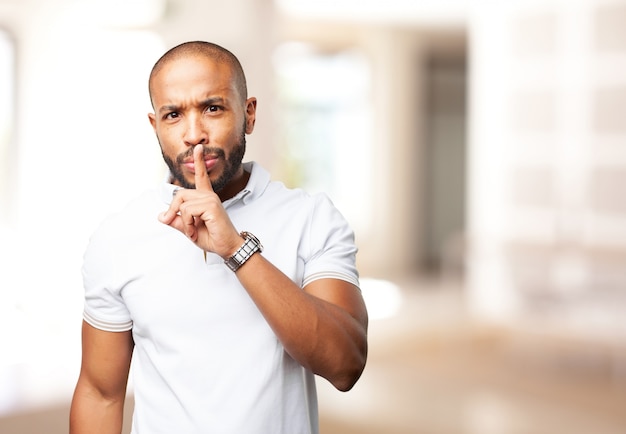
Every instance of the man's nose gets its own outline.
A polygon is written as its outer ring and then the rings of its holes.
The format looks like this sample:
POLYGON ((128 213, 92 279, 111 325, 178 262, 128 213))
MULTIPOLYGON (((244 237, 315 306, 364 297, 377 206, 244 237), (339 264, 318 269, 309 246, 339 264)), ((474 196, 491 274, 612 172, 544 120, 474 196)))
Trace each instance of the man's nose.
POLYGON ((208 133, 206 128, 203 122, 202 116, 193 114, 187 117, 187 126, 184 139, 185 143, 189 146, 194 146, 198 144, 204 144, 208 143, 208 133))

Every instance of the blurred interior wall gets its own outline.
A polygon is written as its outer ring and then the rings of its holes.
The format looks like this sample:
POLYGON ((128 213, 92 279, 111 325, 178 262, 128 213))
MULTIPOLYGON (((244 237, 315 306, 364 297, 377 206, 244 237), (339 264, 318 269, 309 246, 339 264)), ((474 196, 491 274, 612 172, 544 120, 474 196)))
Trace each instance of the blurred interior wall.
MULTIPOLYGON (((359 265, 364 275, 385 277, 421 272, 426 246, 424 177, 426 73, 432 41, 443 39, 414 24, 373 21, 328 20, 297 18, 280 13, 273 0, 243 0, 232 2, 185 0, 138 0, 134 2, 94 0, 69 0, 14 2, 0 1, 2 24, 16 37, 18 84, 17 126, 12 157, 17 162, 12 186, 20 192, 10 205, 15 210, 14 225, 26 227, 38 224, 32 198, 41 197, 40 209, 56 209, 59 192, 78 188, 75 194, 89 199, 88 209, 70 202, 68 213, 83 213, 77 240, 66 248, 78 263, 80 254, 90 229, 107 213, 124 203, 139 189, 153 184, 163 171, 153 134, 144 114, 150 110, 145 81, 154 60, 168 47, 189 39, 211 40, 231 48, 240 58, 248 74, 250 94, 259 98, 258 120, 253 137, 249 138, 248 156, 273 170, 278 163, 276 143, 275 88, 272 51, 282 41, 303 40, 330 50, 357 48, 366 53, 372 65, 371 105, 374 109, 372 125, 363 125, 374 144, 361 152, 370 153, 375 163, 371 168, 346 167, 366 174, 366 182, 354 186, 368 197, 368 206, 359 211, 370 216, 371 226, 358 234, 360 248, 359 265), (132 21, 129 7, 138 4, 156 11, 132 21), (71 166, 56 162, 62 154, 82 157, 81 164, 71 166), (54 108, 41 112, 41 101, 54 101, 54 108), (113 168, 128 177, 110 177, 113 168)), ((60 215, 54 215, 51 224, 63 228, 69 223, 60 215)), ((55 237, 47 243, 60 243, 55 237)), ((65 268, 61 263, 50 267, 65 268)))
POLYGON ((273 5, 271 0, 242 0, 238 2, 141 0, 132 1, 68 0, 14 2, 3 0, 0 4, 0 23, 13 38, 16 53, 15 126, 6 154, 11 171, 6 178, 11 195, 6 195, 1 206, 11 211, 2 215, 2 257, 10 257, 12 266, 2 273, 4 300, 23 307, 28 316, 69 322, 65 315, 52 315, 46 307, 59 305, 59 297, 67 297, 62 308, 80 317, 81 305, 80 263, 89 235, 104 216, 118 209, 144 189, 161 180, 165 173, 157 142, 147 117, 152 110, 148 96, 147 79, 153 63, 170 46, 189 39, 211 40, 223 44, 238 54, 248 73, 250 93, 259 98, 259 116, 248 156, 268 166, 272 164, 272 134, 275 128, 272 113, 272 92, 273 5), (44 261, 37 261, 42 248, 55 253, 44 261), (64 288, 62 293, 50 290, 51 285, 64 288), (31 272, 36 260, 38 273, 31 272))
POLYGON ((470 128, 468 214, 469 275, 467 285, 473 310, 477 315, 498 321, 512 319, 547 306, 574 306, 589 310, 597 300, 604 300, 602 322, 612 334, 618 317, 623 317, 623 291, 626 286, 624 267, 626 256, 626 222, 624 181, 626 177, 626 131, 623 114, 626 109, 626 2, 619 0, 580 0, 570 2, 548 1, 475 2, 470 22, 471 81, 470 90, 470 128), (622 312, 611 314, 611 306, 622 305, 622 312))
POLYGON ((463 239, 465 181, 465 72, 466 44, 465 28, 461 25, 430 26, 382 24, 378 22, 351 22, 343 20, 295 19, 291 17, 280 21, 280 39, 302 41, 313 44, 323 51, 358 49, 366 54, 372 67, 371 92, 372 124, 359 126, 372 136, 371 143, 359 151, 371 153, 372 167, 353 167, 343 162, 344 170, 366 172, 365 183, 353 186, 367 196, 366 205, 360 212, 369 214, 371 225, 357 235, 360 247, 359 258, 360 268, 367 276, 387 277, 415 275, 428 271, 427 262, 440 262, 454 239, 463 239), (462 166, 452 168, 446 158, 451 156, 462 166), (431 91, 432 83, 439 83, 437 96, 431 91), (442 156, 441 148, 450 150, 450 155, 442 156), (456 83, 443 83, 447 79, 456 83), (448 72, 456 70, 457 76, 448 72), (450 67, 446 73, 444 64, 450 67))
MULTIPOLYGON (((357 186, 370 200, 362 212, 371 215, 371 228, 359 234, 360 266, 365 275, 385 277, 417 273, 428 254, 429 245, 428 200, 424 171, 428 166, 429 66, 432 49, 465 29, 458 26, 431 28, 415 25, 294 18, 280 13, 272 0, 242 0, 237 2, 144 0, 160 7, 159 18, 150 23, 107 22, 96 12, 109 3, 98 0, 0 2, 3 25, 15 36, 17 52, 18 95, 14 179, 20 197, 12 201, 16 224, 25 231, 41 226, 40 210, 46 210, 46 224, 59 230, 43 232, 42 245, 64 245, 64 255, 45 266, 50 275, 73 275, 88 234, 100 217, 135 193, 127 187, 149 185, 162 175, 162 165, 145 112, 150 111, 145 80, 153 61, 165 48, 187 39, 209 39, 229 47, 238 54, 248 72, 250 93, 259 98, 259 117, 248 155, 271 169, 277 164, 275 141, 273 50, 280 42, 290 40, 310 41, 329 51, 357 47, 369 55, 372 67, 373 124, 364 126, 374 138, 369 152, 376 158, 367 183, 357 186), (89 202, 88 208, 64 195, 67 190, 89 202), (80 232, 80 237, 67 242, 67 231, 80 232), (128 178, 110 177, 113 166, 128 178), (67 215, 79 215, 83 218, 70 224, 67 215), (78 15, 94 6, 96 13, 78 15), (79 164, 66 163, 79 156, 79 164), (49 213, 62 207, 65 213, 49 213)), ((626 223, 623 190, 626 157, 622 146, 626 50, 621 22, 626 13, 624 0, 514 1, 504 2, 473 2, 468 21, 469 74, 467 176, 467 231, 460 244, 467 246, 469 300, 478 314, 502 319, 531 307, 538 300, 570 298, 600 287, 607 294, 626 283, 622 270, 626 251, 626 223)), ((32 254, 27 246, 17 257, 26 259, 32 254)), ((125 1, 116 6, 123 12, 125 1)), ((42 287, 39 281, 28 288, 42 287)))

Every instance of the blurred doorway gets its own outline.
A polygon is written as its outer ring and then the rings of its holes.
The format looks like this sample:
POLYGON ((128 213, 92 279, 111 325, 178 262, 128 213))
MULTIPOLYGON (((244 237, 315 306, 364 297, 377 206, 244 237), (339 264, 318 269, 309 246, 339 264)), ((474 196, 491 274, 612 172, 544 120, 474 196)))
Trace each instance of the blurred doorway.
POLYGON ((442 37, 434 38, 427 51, 424 68, 425 98, 425 132, 423 169, 424 183, 424 206, 423 269, 429 273, 448 273, 457 276, 463 273, 465 242, 464 232, 465 228, 467 149, 467 53, 464 35, 452 38, 442 37))

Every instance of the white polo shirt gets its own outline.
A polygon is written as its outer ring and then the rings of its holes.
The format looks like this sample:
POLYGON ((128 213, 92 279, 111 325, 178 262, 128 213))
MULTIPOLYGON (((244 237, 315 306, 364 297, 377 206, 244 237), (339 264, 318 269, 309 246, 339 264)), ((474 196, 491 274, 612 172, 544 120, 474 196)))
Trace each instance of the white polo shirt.
MULTIPOLYGON (((132 329, 135 345, 132 367, 135 398, 132 434, 212 433, 225 434, 293 434, 318 432, 317 401, 313 374, 301 366, 288 355, 236 277, 219 256, 208 253, 205 263, 203 252, 178 231, 159 222, 156 215, 168 208, 175 186, 164 183, 159 190, 147 192, 132 202, 121 212, 106 219, 92 236, 84 256, 85 320, 94 327, 112 332, 132 329)), ((263 255, 301 287, 316 279, 332 277, 359 285, 355 261, 356 250, 353 233, 345 220, 325 195, 311 196, 300 190, 290 190, 280 183, 270 181, 269 173, 255 163, 245 163, 245 169, 252 172, 247 188, 224 205, 237 230, 254 233, 264 245, 263 255)))

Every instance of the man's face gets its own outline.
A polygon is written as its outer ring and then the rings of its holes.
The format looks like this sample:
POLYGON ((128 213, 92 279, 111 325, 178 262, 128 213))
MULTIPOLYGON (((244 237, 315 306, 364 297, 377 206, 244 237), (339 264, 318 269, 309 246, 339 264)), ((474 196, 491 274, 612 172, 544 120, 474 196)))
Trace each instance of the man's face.
POLYGON ((200 56, 191 56, 172 61, 164 66, 153 79, 151 86, 152 100, 155 113, 148 116, 159 141, 164 159, 170 170, 173 184, 188 188, 194 188, 194 176, 193 147, 198 144, 203 144, 205 165, 215 191, 220 192, 243 175, 242 161, 245 151, 245 133, 252 133, 255 117, 256 100, 251 98, 244 102, 239 95, 233 82, 230 68, 225 64, 219 64, 200 56))

